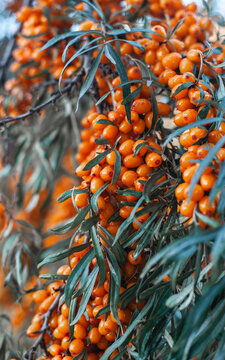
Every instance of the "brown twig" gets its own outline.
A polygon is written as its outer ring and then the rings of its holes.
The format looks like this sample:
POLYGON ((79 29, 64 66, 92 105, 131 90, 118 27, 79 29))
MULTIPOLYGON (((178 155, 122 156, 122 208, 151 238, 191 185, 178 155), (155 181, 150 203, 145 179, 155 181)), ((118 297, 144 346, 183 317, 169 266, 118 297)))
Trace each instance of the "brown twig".
POLYGON ((40 334, 33 345, 31 349, 28 353, 26 353, 24 357, 29 360, 33 360, 34 355, 39 346, 42 346, 46 351, 45 346, 44 339, 43 339, 45 332, 49 330, 49 326, 48 323, 52 313, 54 309, 58 306, 60 298, 63 292, 65 285, 64 283, 58 290, 59 292, 58 294, 52 303, 48 310, 43 316, 43 324, 40 330, 40 334))
POLYGON ((26 113, 19 115, 15 117, 8 117, 4 119, 0 120, 0 126, 2 126, 8 123, 15 122, 13 121, 23 120, 35 113, 38 112, 44 108, 51 103, 54 104, 56 100, 57 100, 64 94, 70 91, 74 85, 81 82, 85 73, 86 72, 82 69, 77 75, 74 79, 70 80, 72 81, 59 91, 55 92, 49 99, 42 103, 36 106, 29 109, 26 113))

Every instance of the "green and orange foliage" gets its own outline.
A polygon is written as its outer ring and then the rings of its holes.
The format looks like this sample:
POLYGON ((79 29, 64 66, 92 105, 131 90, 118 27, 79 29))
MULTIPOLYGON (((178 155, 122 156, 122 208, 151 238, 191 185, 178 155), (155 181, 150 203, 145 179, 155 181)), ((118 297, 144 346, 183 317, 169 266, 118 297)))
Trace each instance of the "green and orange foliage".
MULTIPOLYGON (((219 354, 223 346, 224 304, 221 295, 224 290, 223 255, 220 245, 223 241, 224 223, 224 89, 222 74, 224 70, 224 45, 221 40, 211 41, 215 23, 206 13, 200 15, 194 3, 184 6, 181 1, 170 0, 140 1, 122 2, 101 1, 100 6, 88 2, 76 4, 74 16, 79 24, 78 32, 66 29, 71 41, 62 43, 64 35, 49 41, 44 45, 40 63, 49 54, 61 54, 67 43, 68 59, 73 59, 73 53, 78 54, 75 63, 69 60, 65 65, 66 76, 70 75, 70 68, 83 61, 82 80, 78 103, 84 95, 90 94, 95 101, 81 121, 82 127, 76 160, 79 164, 75 171, 79 181, 67 176, 54 176, 53 200, 46 211, 43 228, 46 233, 53 226, 53 234, 42 241, 43 248, 39 258, 41 266, 63 260, 64 262, 55 273, 41 276, 52 281, 32 295, 36 313, 27 331, 27 336, 36 338, 26 358, 33 359, 39 347, 43 349, 43 359, 70 360, 77 356, 89 359, 112 359, 120 353, 123 358, 174 358, 183 360, 219 354), (81 36, 78 50, 74 47, 76 36, 81 36), (178 136, 179 140, 175 144, 171 141, 178 136), (57 197, 59 205, 54 204, 57 197)), ((43 141, 44 154, 55 153, 61 134, 72 130, 69 126, 56 134, 53 150, 44 147, 51 141, 51 136, 43 141)), ((55 61, 53 76, 58 79, 63 68, 61 59, 55 61)), ((61 119, 67 116, 68 107, 74 110, 69 99, 61 119)), ((64 136, 65 149, 72 145, 64 136)), ((68 172, 72 171, 68 160, 65 166, 68 172)), ((55 2, 47 2, 51 11, 55 2)), ((56 163, 47 155, 50 165, 56 163)), ((41 160, 46 165, 44 155, 41 160)), ((38 190, 48 188, 39 186, 38 190)))
MULTIPOLYGON (((5 83, 5 95, 7 102, 1 96, 1 103, 0 112, 1 118, 8 116, 17 116, 24 113, 33 105, 32 93, 27 93, 35 86, 37 87, 47 80, 49 80, 49 76, 54 79, 58 79, 64 66, 62 59, 62 54, 66 44, 62 42, 58 48, 42 52, 40 50, 44 43, 61 32, 69 29, 71 25, 71 19, 62 16, 67 7, 64 5, 65 1, 46 1, 38 0, 34 7, 24 6, 17 13, 17 19, 21 24, 21 31, 16 40, 17 47, 13 50, 13 61, 10 67, 12 78, 5 83)), ((77 69, 81 63, 77 60, 67 68, 64 74, 64 79, 70 77, 77 69)), ((71 47, 67 53, 70 58, 74 53, 71 47)), ((53 91, 50 86, 48 91, 53 91)))
MULTIPOLYGON (((61 359, 67 356, 71 358, 81 353, 87 353, 87 358, 99 359, 103 352, 118 338, 123 335, 132 318, 132 313, 137 309, 141 310, 146 302, 138 302, 134 299, 130 299, 125 307, 127 296, 124 295, 129 292, 129 288, 135 285, 135 280, 146 261, 140 256, 135 260, 133 256, 133 251, 129 251, 124 268, 125 272, 119 271, 122 280, 126 286, 124 287, 120 286, 119 291, 122 300, 118 306, 118 312, 117 316, 113 311, 107 311, 108 298, 110 295, 110 273, 108 269, 104 283, 98 288, 99 276, 97 276, 89 299, 85 307, 86 311, 83 315, 79 309, 82 305, 82 296, 78 297, 73 309, 65 303, 59 302, 59 297, 65 285, 64 281, 59 281, 51 283, 47 286, 45 290, 39 290, 33 294, 33 300, 38 306, 34 317, 27 331, 29 337, 38 337, 41 333, 48 350, 50 359, 57 355, 61 359), (48 328, 44 327, 42 318, 48 318, 48 328), (46 335, 49 328, 53 336, 52 340, 46 335), (72 310, 74 319, 72 327, 69 324, 71 317, 72 310), (98 314, 102 309, 102 315, 98 314), (56 310, 59 305, 59 311, 56 310)), ((70 257, 70 265, 63 265, 57 269, 57 273, 58 277, 63 276, 67 277, 76 268, 83 257, 87 257, 89 251, 87 247, 85 250, 78 252, 70 257)), ((89 265, 89 274, 96 272, 97 260, 93 255, 89 265)), ((75 238, 75 243, 81 245, 87 240, 84 236, 75 238)), ((78 291, 82 289, 82 283, 78 280, 76 287, 78 291)), ((107 268, 107 260, 105 259, 107 268)), ((67 291, 67 286, 64 290, 67 291)))

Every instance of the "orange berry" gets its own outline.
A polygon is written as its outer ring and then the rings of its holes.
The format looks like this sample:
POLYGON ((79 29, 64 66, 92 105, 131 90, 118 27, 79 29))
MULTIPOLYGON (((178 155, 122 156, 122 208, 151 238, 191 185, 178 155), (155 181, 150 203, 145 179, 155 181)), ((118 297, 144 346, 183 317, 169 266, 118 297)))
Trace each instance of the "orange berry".
POLYGON ((171 111, 171 109, 169 105, 165 103, 159 102, 157 102, 158 108, 158 115, 161 116, 169 116, 169 115, 171 111))
POLYGON ((72 356, 75 356, 79 354, 83 351, 84 347, 84 342, 80 339, 76 339, 72 340, 72 341, 69 346, 69 350, 72 356))
POLYGON ((131 109, 139 114, 145 114, 151 110, 152 106, 150 101, 144 98, 141 98, 133 101, 131 109))
POLYGON ((187 189, 188 185, 187 183, 181 183, 183 184, 179 184, 176 189, 175 191, 175 195, 178 201, 184 200, 186 199, 186 195, 185 190, 187 189))
POLYGON ((105 138, 111 141, 114 140, 118 133, 118 129, 117 126, 113 125, 107 125, 104 129, 102 134, 104 138, 105 138))
POLYGON ((168 69, 164 70, 159 76, 158 79, 159 83, 163 85, 167 85, 170 78, 172 78, 177 75, 176 74, 175 71, 174 71, 170 69, 168 69))
POLYGON ((61 344, 61 345, 64 350, 68 350, 67 349, 69 345, 69 336, 66 336, 62 339, 61 344))
POLYGON ((182 76, 180 75, 174 75, 174 76, 169 78, 168 82, 168 86, 172 89, 177 85, 183 84, 182 83, 182 76))
POLYGON ((141 73, 140 69, 136 66, 135 67, 131 67, 128 71, 127 73, 128 75, 129 80, 137 80, 141 79, 141 73))
POLYGON ((134 154, 130 154, 126 156, 123 161, 125 167, 129 168, 127 169, 135 168, 139 166, 143 163, 143 160, 141 156, 140 155, 134 156, 132 155, 134 154))
POLYGON ((166 37, 166 32, 163 26, 157 25, 156 25, 152 27, 152 31, 151 35, 153 40, 160 42, 161 42, 165 41, 166 37))
POLYGON ((61 308, 61 314, 66 318, 68 318, 69 314, 69 309, 66 305, 65 303, 64 303, 61 308))
POLYGON ((213 174, 203 174, 200 179, 200 183, 202 187, 205 191, 210 191, 213 187, 217 179, 217 177, 213 174))
POLYGON ((39 291, 35 291, 32 296, 33 301, 36 303, 40 303, 45 300, 48 296, 49 295, 48 291, 44 290, 37 290, 39 291))
POLYGON ((193 72, 193 68, 194 64, 193 62, 186 58, 184 58, 180 61, 179 68, 180 72, 183 73, 187 73, 185 72, 191 73, 193 72))
POLYGON ((141 255, 138 255, 140 256, 134 258, 133 256, 134 250, 133 250, 128 253, 128 257, 127 257, 129 262, 134 265, 136 265, 140 263, 142 259, 141 255))
POLYGON ((122 177, 122 181, 125 186, 129 186, 133 185, 135 180, 137 179, 137 175, 135 171, 129 170, 124 173, 122 177))
POLYGON ((60 345, 56 344, 51 344, 53 345, 50 345, 48 349, 49 353, 53 356, 60 355, 61 352, 62 354, 63 350, 63 349, 60 345))
POLYGON ((137 169, 136 172, 139 178, 140 177, 148 177, 148 176, 151 172, 151 168, 145 164, 140 165, 137 169))
POLYGON ((216 209, 216 205, 215 201, 211 202, 210 203, 209 196, 205 196, 200 200, 199 205, 199 209, 203 215, 205 215, 211 217, 215 213, 216 209))
POLYGON ((162 63, 165 68, 170 68, 168 69, 174 70, 178 68, 181 61, 182 57, 179 53, 175 52, 173 52, 167 55, 162 59, 162 63))
POLYGON ((184 200, 181 204, 180 208, 180 212, 183 216, 188 217, 192 217, 193 215, 193 214, 196 204, 193 200, 184 200))
POLYGON ((98 190, 99 189, 104 185, 104 181, 100 178, 96 177, 91 180, 90 189, 92 193, 96 193, 98 190))
POLYGON ((87 334, 86 333, 86 328, 83 326, 79 324, 75 324, 74 329, 74 337, 78 339, 83 339, 85 338, 87 334))
POLYGON ((188 94, 188 89, 183 89, 183 90, 179 88, 183 85, 179 84, 178 84, 174 86, 171 92, 171 97, 176 98, 174 99, 179 100, 183 98, 186 98, 188 94), (178 90, 178 93, 175 94, 175 92, 177 92, 178 90))
MULTIPOLYGON (((193 190, 191 200, 195 201, 193 202, 198 202, 204 195, 204 191, 202 187, 198 184, 196 184, 193 190)), ((186 195, 186 199, 187 199, 191 198, 189 196, 189 190, 190 186, 188 185, 184 191, 185 195, 186 195)))
POLYGON ((129 217, 133 209, 131 206, 123 206, 120 210, 120 216, 125 219, 129 217))
POLYGON ((82 208, 85 207, 88 203, 88 197, 87 193, 81 193, 76 195, 75 196, 75 203, 78 208, 82 208))
POLYGON ((156 152, 152 152, 147 154, 145 159, 147 166, 152 167, 156 167, 160 166, 162 162, 162 158, 161 155, 156 152))

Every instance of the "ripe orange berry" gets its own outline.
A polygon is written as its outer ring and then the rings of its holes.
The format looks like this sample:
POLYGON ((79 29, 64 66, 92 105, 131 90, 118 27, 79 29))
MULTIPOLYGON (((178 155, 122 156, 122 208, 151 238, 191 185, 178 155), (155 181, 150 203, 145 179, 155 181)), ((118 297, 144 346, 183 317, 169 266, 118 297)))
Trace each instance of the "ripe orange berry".
POLYGON ((119 148, 119 152, 124 156, 126 156, 130 154, 132 154, 133 150, 134 141, 130 139, 128 140, 127 140, 121 144, 119 148))
POLYGON ((188 184, 186 183, 181 183, 183 184, 179 184, 176 189, 175 191, 175 195, 178 201, 185 200, 186 198, 186 194, 185 190, 188 188, 188 184))
POLYGON ((215 201, 211 202, 210 203, 209 196, 205 196, 200 200, 199 205, 199 209, 203 215, 205 215, 211 217, 215 213, 216 209, 216 205, 215 201))
POLYGON ((107 165, 105 166, 104 166, 100 173, 100 175, 101 179, 105 182, 111 181, 113 177, 113 174, 114 170, 111 166, 107 165))
POLYGON ((152 126, 153 112, 151 111, 147 113, 146 114, 144 120, 145 120, 145 124, 148 129, 150 129, 152 126))
POLYGON ((74 329, 74 337, 78 339, 83 339, 85 338, 87 334, 86 333, 86 328, 83 326, 79 324, 75 324, 74 329))
POLYGON ((180 212, 183 216, 188 217, 192 217, 193 215, 193 214, 196 204, 193 200, 191 200, 187 199, 189 200, 184 200, 181 204, 180 208, 180 212))
POLYGON ((37 323, 32 323, 28 328, 26 332, 27 336, 32 338, 34 337, 38 337, 39 335, 39 333, 34 333, 39 330, 40 330, 41 326, 40 324, 36 322, 37 323))
POLYGON ((120 210, 120 216, 125 219, 129 217, 133 209, 131 206, 125 206, 127 205, 123 206, 120 210))
POLYGON ((174 70, 178 68, 181 61, 182 57, 179 53, 175 52, 173 52, 167 55, 162 59, 162 63, 165 68, 170 68, 168 69, 174 70))
POLYGON ((152 34, 151 32, 152 39, 156 41, 161 42, 165 41, 166 37, 166 32, 164 28, 165 27, 163 27, 159 25, 156 25, 152 27, 152 34))
POLYGON ((133 250, 128 253, 128 257, 127 257, 129 262, 134 265, 136 265, 140 263, 142 259, 141 255, 138 255, 140 256, 134 258, 133 256, 134 250, 133 250))
POLYGON ((105 327, 105 320, 102 319, 98 325, 98 330, 99 334, 105 336, 108 332, 105 327))
POLYGON ((94 193, 98 191, 98 189, 99 189, 104 185, 104 181, 100 178, 98 177, 96 177, 91 180, 90 189, 92 193, 94 193))
POLYGON ((152 171, 150 167, 145 164, 140 165, 136 170, 136 174, 137 172, 138 177, 148 177, 148 176, 151 172, 152 171))
POLYGON ((106 157, 106 161, 110 166, 111 164, 111 166, 115 164, 116 160, 116 155, 115 151, 113 151, 107 155, 106 157))
POLYGON ((182 169, 185 169, 192 166, 194 161, 195 159, 196 161, 196 155, 192 153, 187 152, 183 154, 180 159, 180 164, 182 167, 182 169))
POLYGON ((205 191, 210 191, 213 187, 217 179, 217 177, 213 174, 203 174, 200 179, 200 183, 202 187, 205 191))
POLYGON ((188 97, 184 97, 186 98, 183 98, 179 100, 176 102, 176 106, 177 110, 182 111, 182 112, 189 109, 193 109, 194 107, 193 103, 192 105, 188 97))
MULTIPOLYGON (((145 145, 140 148, 139 149, 138 153, 140 156, 144 156, 148 150, 146 146, 145 145)), ((134 145, 133 148, 134 153, 135 151, 135 150, 137 147, 138 146, 141 144, 145 143, 146 141, 141 139, 139 140, 137 140, 134 145)))
POLYGON ((61 345, 64 350, 68 350, 67 349, 69 345, 69 336, 66 336, 62 339, 61 344, 61 345))
POLYGON ((162 162, 162 158, 161 155, 156 152, 151 152, 147 154, 145 159, 147 166, 152 167, 156 167, 160 166, 162 162))
POLYGON ((151 110, 152 106, 150 101, 144 98, 141 98, 133 101, 131 109, 139 114, 145 114, 151 110))
POLYGON ((197 165, 192 165, 192 166, 184 170, 183 174, 183 178, 186 183, 190 183, 192 179, 192 178, 197 170, 198 169, 197 165))
POLYGON ((88 203, 88 197, 87 193, 81 193, 76 195, 75 196, 75 203, 78 208, 82 208, 85 207, 88 203))
POLYGON ((186 98, 188 94, 188 89, 185 89, 181 90, 180 88, 181 84, 178 84, 174 86, 171 92, 171 97, 176 98, 174 99, 179 100, 183 98, 186 98), (178 91, 178 93, 174 93, 176 92, 178 91))
POLYGON ((34 302, 36 303, 40 303, 45 300, 48 296, 48 294, 49 296, 48 291, 44 290, 37 290, 39 291, 35 291, 32 296, 34 302))
POLYGON ((66 318, 68 318, 69 314, 69 309, 66 305, 65 303, 64 303, 61 308, 61 314, 66 318))
POLYGON ((104 138, 105 138, 111 141, 114 140, 118 133, 118 129, 117 126, 113 125, 107 125, 104 129, 102 134, 104 138))
POLYGON ((135 171, 129 170, 124 173, 122 177, 122 181, 124 185, 129 186, 133 185, 135 180, 137 179, 137 175, 135 171))
POLYGON ((193 62, 186 58, 185 58, 181 60, 179 65, 179 69, 181 73, 187 73, 185 72, 191 73, 193 72, 193 68, 194 64, 193 62))
POLYGON ((169 105, 165 103, 159 102, 157 102, 158 108, 158 115, 161 116, 169 116, 169 115, 171 111, 171 109, 169 105))
POLYGON ((128 75, 129 80, 137 80, 141 79, 141 73, 140 69, 136 66, 135 67, 131 67, 128 71, 127 73, 128 75))
POLYGON ((130 154, 126 156, 123 161, 125 167, 129 168, 127 169, 135 168, 139 166, 143 163, 143 160, 141 156, 140 155, 134 156, 132 155, 134 154, 130 154))
POLYGON ((169 79, 174 78, 172 77, 176 76, 176 72, 170 69, 168 69, 164 70, 159 76, 158 79, 159 83, 163 85, 167 85, 169 81, 169 79))
POLYGON ((69 350, 72 356, 75 356, 79 354, 83 351, 84 347, 84 342, 80 339, 75 339, 70 343, 69 348, 69 350))
POLYGON ((168 80, 168 84, 171 89, 175 89, 173 88, 177 86, 177 85, 181 85, 182 83, 182 76, 180 75, 176 75, 172 77, 168 80))
MULTIPOLYGON (((193 190, 191 200, 195 201, 193 202, 199 202, 197 201, 201 200, 204 195, 204 191, 202 187, 198 184, 196 184, 193 190)), ((184 191, 185 195, 186 195, 186 199, 187 199, 191 198, 189 196, 189 190, 190 186, 188 185, 184 191)))
POLYGON ((94 327, 89 331, 88 335, 88 339, 89 338, 92 344, 97 344, 101 339, 101 335, 98 330, 98 328, 94 327))
POLYGON ((60 355, 63 351, 63 349, 60 345, 56 344, 52 344, 48 349, 49 353, 53 356, 60 355))
POLYGON ((104 285, 99 286, 101 287, 95 287, 92 292, 92 295, 95 297, 101 297, 105 295, 105 292, 104 285))
POLYGON ((144 57, 145 59, 145 63, 148 65, 153 65, 155 64, 157 60, 156 56, 156 52, 152 50, 148 50, 145 55, 144 57))

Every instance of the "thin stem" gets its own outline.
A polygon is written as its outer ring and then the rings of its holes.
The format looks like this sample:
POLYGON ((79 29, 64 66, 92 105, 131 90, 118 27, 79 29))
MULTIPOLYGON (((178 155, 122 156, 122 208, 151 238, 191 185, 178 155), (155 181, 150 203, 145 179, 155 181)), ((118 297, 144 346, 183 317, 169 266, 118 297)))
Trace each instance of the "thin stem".
POLYGON ((43 321, 44 319, 42 326, 40 330, 40 334, 33 345, 30 351, 25 355, 25 359, 32 360, 33 360, 34 356, 35 353, 39 346, 41 346, 45 348, 44 337, 45 332, 49 330, 49 326, 48 323, 52 313, 54 309, 58 306, 60 298, 63 292, 65 285, 64 283, 58 290, 59 292, 58 294, 51 305, 48 310, 43 316, 43 321))

